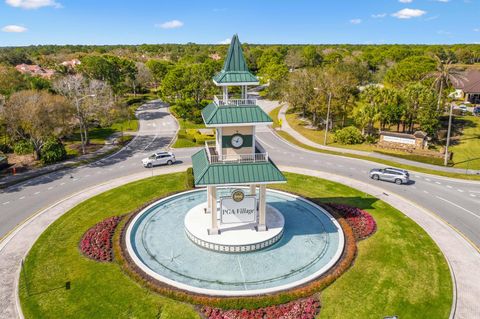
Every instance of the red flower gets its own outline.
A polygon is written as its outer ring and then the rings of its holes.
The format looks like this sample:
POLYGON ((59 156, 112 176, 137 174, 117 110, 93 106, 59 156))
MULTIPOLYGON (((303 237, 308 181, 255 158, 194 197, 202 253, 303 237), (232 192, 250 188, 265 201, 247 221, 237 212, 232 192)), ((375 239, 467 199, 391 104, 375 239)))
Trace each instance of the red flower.
POLYGON ((104 220, 91 228, 85 233, 80 242, 80 249, 84 255, 92 259, 99 261, 113 261, 112 239, 115 229, 122 217, 116 216, 104 220))
POLYGON ((372 235, 376 230, 376 223, 372 216, 367 212, 358 208, 346 205, 345 204, 329 203, 328 205, 333 208, 337 210, 345 219, 352 229, 354 233, 357 240, 364 239, 372 235))

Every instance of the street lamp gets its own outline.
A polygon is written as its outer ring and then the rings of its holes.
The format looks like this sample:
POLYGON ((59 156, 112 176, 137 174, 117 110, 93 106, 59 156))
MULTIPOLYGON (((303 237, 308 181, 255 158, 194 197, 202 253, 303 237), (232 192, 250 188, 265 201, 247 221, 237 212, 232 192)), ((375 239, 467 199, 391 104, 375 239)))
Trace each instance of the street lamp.
MULTIPOLYGON (((76 99, 75 103, 77 111, 77 115, 81 114, 80 113, 80 101, 81 101, 87 98, 92 98, 96 96, 96 94, 91 94, 82 97, 78 99, 76 99)), ((82 131, 83 127, 80 120, 80 133, 81 141, 82 153, 84 156, 85 152, 85 143, 83 133, 82 131)))
POLYGON ((449 121, 448 125, 447 138, 446 145, 444 159, 444 166, 447 166, 448 164, 448 150, 450 142, 451 131, 452 119, 453 107, 453 103, 450 104, 449 121))

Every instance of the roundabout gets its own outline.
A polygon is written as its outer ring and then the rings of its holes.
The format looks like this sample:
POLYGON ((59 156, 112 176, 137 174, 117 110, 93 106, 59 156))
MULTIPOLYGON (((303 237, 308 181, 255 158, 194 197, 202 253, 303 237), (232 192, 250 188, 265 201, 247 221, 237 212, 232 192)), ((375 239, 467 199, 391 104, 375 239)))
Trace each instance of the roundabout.
MULTIPOLYGON (((201 223, 195 224, 196 219, 189 219, 190 215, 206 215, 200 207, 206 196, 206 190, 196 190, 177 194, 158 201, 138 213, 128 226, 125 238, 129 255, 140 269, 150 276, 162 282, 177 288, 195 293, 222 296, 248 296, 275 292, 299 286, 320 276, 331 268, 337 261, 343 252, 344 242, 343 232, 339 224, 327 211, 315 204, 300 197, 284 192, 272 190, 267 190, 267 223, 268 231, 257 232, 252 225, 241 225, 224 229, 219 235, 209 236, 201 223), (199 243, 191 240, 193 226, 197 226, 193 232, 200 233, 199 229, 203 229, 205 234, 197 234, 207 240, 217 241, 206 247, 199 243), (239 237, 238 245, 230 246, 222 246, 239 237)), ((226 196, 233 191, 228 188, 223 188, 218 190, 220 196, 226 196)))

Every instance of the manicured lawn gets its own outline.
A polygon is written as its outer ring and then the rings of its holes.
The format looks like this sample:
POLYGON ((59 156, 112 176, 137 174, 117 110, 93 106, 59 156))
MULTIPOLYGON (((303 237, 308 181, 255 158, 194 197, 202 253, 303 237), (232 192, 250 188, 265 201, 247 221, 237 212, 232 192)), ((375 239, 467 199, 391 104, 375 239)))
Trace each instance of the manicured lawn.
MULTIPOLYGON (((78 205, 51 225, 35 244, 25 261, 25 275, 20 277, 20 296, 25 318, 199 318, 192 306, 163 297, 140 286, 124 273, 117 263, 98 263, 82 256, 78 248, 79 240, 87 229, 107 217, 124 214, 140 206, 151 199, 184 189, 185 173, 177 173, 138 181, 101 194, 78 205), (66 281, 71 281, 71 290, 63 289, 66 281)), ((338 202, 357 206, 370 212, 376 219, 378 231, 370 238, 360 242, 358 256, 351 269, 322 293, 322 308, 319 318, 382 318, 387 315, 397 314, 402 318, 447 318, 450 310, 452 286, 449 270, 443 255, 425 232, 411 220, 385 203, 361 192, 336 183, 301 175, 287 174, 288 184, 279 185, 279 189, 300 193, 318 202, 338 202)))
POLYGON ((480 169, 480 117, 470 116, 465 116, 460 118, 465 121, 468 125, 465 126, 460 137, 458 144, 452 146, 451 150, 453 153, 453 157, 454 167, 474 169, 480 169))
MULTIPOLYGON (((443 160, 440 158, 435 158, 408 153, 396 150, 390 150, 377 148, 374 144, 362 143, 364 144, 347 145, 336 143, 333 139, 334 133, 329 133, 327 137, 327 145, 333 147, 351 149, 363 151, 380 153, 386 155, 405 159, 429 164, 443 166, 443 160)), ((287 113, 286 116, 287 120, 291 127, 308 139, 316 143, 323 145, 324 141, 324 130, 320 129, 313 129, 306 126, 307 122, 301 120, 298 113, 287 113)))

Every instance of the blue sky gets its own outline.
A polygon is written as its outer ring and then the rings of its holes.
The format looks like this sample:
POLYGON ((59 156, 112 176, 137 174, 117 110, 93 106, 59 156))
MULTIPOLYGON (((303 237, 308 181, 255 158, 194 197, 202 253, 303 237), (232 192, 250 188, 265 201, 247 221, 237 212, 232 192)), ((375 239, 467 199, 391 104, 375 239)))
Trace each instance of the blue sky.
POLYGON ((230 38, 233 33, 238 33, 242 42, 257 43, 349 43, 360 44, 383 43, 438 43, 442 44, 459 43, 480 43, 480 0, 309 0, 247 0, 239 1, 189 0, 126 1, 116 0, 0 0, 0 46, 10 46, 40 44, 130 44, 153 43, 219 43, 230 38))

